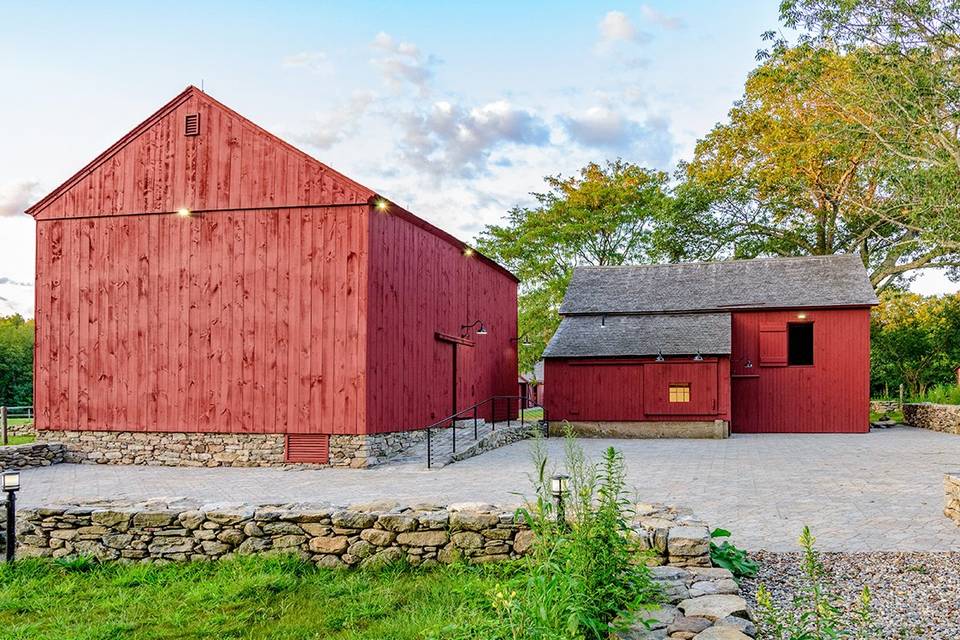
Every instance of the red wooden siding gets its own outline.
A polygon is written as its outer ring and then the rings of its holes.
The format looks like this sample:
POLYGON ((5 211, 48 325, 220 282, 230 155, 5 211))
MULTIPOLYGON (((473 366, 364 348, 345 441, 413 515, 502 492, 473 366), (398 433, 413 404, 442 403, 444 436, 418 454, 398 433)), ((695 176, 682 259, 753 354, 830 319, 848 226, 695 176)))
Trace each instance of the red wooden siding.
POLYGON ((360 433, 364 424, 364 324, 368 206, 347 207, 220 212, 185 219, 173 215, 40 221, 38 225, 38 326, 36 386, 38 428, 165 431, 360 433))
POLYGON ((30 210, 37 220, 37 263, 35 399, 38 429, 350 434, 422 427, 451 413, 451 346, 434 339, 437 331, 457 335, 461 324, 483 319, 490 334, 476 337, 476 347, 459 347, 460 401, 467 405, 495 394, 516 394, 516 279, 479 254, 467 257, 462 243, 398 207, 374 214, 369 203, 377 195, 291 147, 194 88, 189 88, 30 210), (200 113, 200 134, 184 136, 184 115, 200 113), (194 215, 180 218, 174 212, 184 206, 194 215), (368 295, 376 297, 368 313, 368 295))
POLYGON ((27 211, 39 220, 109 214, 116 215, 174 211, 183 207, 198 210, 266 208, 281 206, 354 203, 364 202, 372 196, 372 192, 277 138, 195 88, 190 87, 55 191, 27 211), (185 115, 200 113, 200 135, 185 136, 185 115))
POLYGON ((487 336, 468 335, 474 346, 458 345, 458 408, 464 408, 494 395, 517 395, 517 358, 515 344, 509 340, 517 335, 517 283, 512 277, 433 233, 392 213, 371 212, 368 312, 367 385, 369 391, 367 421, 369 432, 384 432, 420 428, 450 415, 452 404, 452 344, 436 340, 435 333, 460 336, 460 326, 479 319, 486 325, 487 336))
POLYGON ((732 403, 733 409, 732 430, 736 432, 867 432, 869 428, 869 309, 859 308, 792 311, 739 311, 732 314, 732 403), (814 364, 810 366, 786 366, 786 324, 797 321, 812 322, 814 326, 814 364), (754 368, 746 368, 747 359, 754 364, 754 368), (801 312, 806 318, 797 318, 801 312))
POLYGON ((550 384, 550 394, 545 397, 545 406, 550 420, 591 421, 664 421, 729 419, 729 362, 727 358, 706 358, 700 363, 690 359, 668 358, 666 362, 657 362, 652 359, 572 359, 550 358, 545 361, 544 381, 550 384), (667 402, 670 383, 690 383, 691 403, 683 403, 688 411, 680 414, 682 408, 667 402))

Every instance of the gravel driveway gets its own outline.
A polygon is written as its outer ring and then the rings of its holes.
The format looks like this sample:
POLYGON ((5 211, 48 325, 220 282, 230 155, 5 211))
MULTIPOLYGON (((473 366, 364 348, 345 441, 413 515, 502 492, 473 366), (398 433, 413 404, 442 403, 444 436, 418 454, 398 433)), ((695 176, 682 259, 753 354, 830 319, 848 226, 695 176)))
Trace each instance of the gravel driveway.
MULTIPOLYGON (((793 551, 802 525, 811 525, 822 551, 960 551, 960 530, 943 516, 943 473, 960 468, 960 437, 904 427, 858 435, 814 434, 739 435, 727 440, 582 440, 585 451, 593 457, 612 444, 626 454, 630 482, 640 500, 689 506, 711 525, 732 529, 735 543, 752 550, 793 551)), ((529 492, 530 443, 520 442, 453 465, 429 471, 418 465, 393 465, 367 470, 329 469, 212 469, 118 466, 64 465, 25 471, 20 499, 22 506, 96 498, 130 498, 183 496, 206 501, 240 501, 258 503, 301 501, 357 502, 385 498, 407 501, 460 502, 473 500, 507 505, 518 502, 517 492, 529 492)), ((563 444, 558 438, 546 442, 554 461, 561 460, 563 444)))

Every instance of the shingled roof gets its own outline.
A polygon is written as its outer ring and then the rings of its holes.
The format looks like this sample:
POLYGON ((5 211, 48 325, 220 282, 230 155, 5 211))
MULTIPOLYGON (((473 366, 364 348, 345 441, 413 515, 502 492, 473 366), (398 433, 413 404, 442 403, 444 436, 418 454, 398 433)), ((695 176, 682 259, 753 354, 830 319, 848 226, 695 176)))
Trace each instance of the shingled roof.
POLYGON ((878 301, 861 260, 857 255, 843 255, 762 259, 656 265, 576 268, 560 309, 560 314, 645 313, 721 311, 735 309, 852 306, 877 305, 878 301))
POLYGON ((699 352, 704 355, 720 355, 729 354, 731 350, 731 317, 729 313, 698 313, 690 314, 624 315, 616 316, 570 316, 563 318, 559 327, 544 352, 544 357, 623 356, 643 356, 656 355, 659 351, 664 355, 691 355, 699 352))

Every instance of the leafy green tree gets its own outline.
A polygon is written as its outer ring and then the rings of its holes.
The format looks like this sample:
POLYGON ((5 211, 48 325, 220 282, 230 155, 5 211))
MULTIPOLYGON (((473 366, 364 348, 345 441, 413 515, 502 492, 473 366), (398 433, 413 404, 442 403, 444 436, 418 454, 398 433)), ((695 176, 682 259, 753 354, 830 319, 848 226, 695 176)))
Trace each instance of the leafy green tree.
POLYGON ((504 225, 489 225, 481 232, 476 243, 479 250, 510 268, 522 281, 519 303, 519 328, 531 341, 531 346, 520 346, 520 370, 529 370, 540 356, 559 323, 558 310, 574 267, 581 265, 616 265, 661 259, 683 250, 667 238, 667 226, 657 224, 672 215, 672 200, 666 189, 668 175, 618 160, 602 164, 589 164, 573 177, 549 176, 545 178, 549 191, 534 194, 538 204, 534 208, 512 208, 504 225))
POLYGON ((0 317, 0 405, 9 406, 28 406, 32 404, 33 376, 34 320, 27 321, 18 315, 0 317))
POLYGON ((954 371, 960 362, 960 293, 938 297, 927 297, 913 293, 891 289, 880 294, 881 304, 873 310, 871 317, 871 376, 874 395, 894 395, 902 382, 910 396, 922 395, 930 385, 949 383, 954 380, 954 371))
MULTIPOLYGON (((793 48, 779 42, 767 58, 747 79, 743 98, 732 107, 727 122, 719 123, 696 147, 693 159, 681 166, 678 196, 712 222, 700 237, 719 246, 719 253, 735 257, 753 257, 759 255, 825 255, 839 253, 858 253, 868 268, 873 285, 880 290, 917 269, 960 265, 960 244, 955 247, 933 220, 918 215, 903 184, 903 176, 917 169, 895 154, 863 124, 864 114, 855 111, 857 96, 878 79, 865 75, 855 55, 806 43, 793 48)), ((943 177, 951 188, 960 188, 960 174, 943 177)))

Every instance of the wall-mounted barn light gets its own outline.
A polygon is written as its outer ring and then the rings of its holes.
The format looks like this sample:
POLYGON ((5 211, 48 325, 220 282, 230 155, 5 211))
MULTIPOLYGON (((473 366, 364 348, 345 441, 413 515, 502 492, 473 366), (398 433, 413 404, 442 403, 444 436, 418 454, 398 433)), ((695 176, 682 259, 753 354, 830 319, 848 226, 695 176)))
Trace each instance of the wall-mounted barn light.
POLYGON ((658 351, 657 355, 655 359, 658 362, 663 362, 665 359, 660 348, 658 351))
POLYGON ((481 320, 477 320, 471 324, 465 325, 461 325, 460 329, 461 333, 461 338, 465 338, 469 332, 469 330, 478 325, 479 325, 475 333, 478 335, 487 335, 487 331, 482 321, 481 320))
POLYGON ((751 359, 747 359, 744 366, 746 369, 753 368, 753 364, 751 359))
POLYGON ((526 347, 532 346, 532 344, 526 332, 520 336, 515 338, 511 338, 510 342, 514 343, 518 343, 526 347))
POLYGON ((389 202, 385 199, 381 198, 376 201, 375 206, 376 210, 383 212, 387 211, 389 207, 389 202))
POLYGON ((184 207, 177 210, 177 215, 181 217, 190 217, 191 213, 190 209, 184 207))
POLYGON ((467 247, 466 247, 463 252, 463 256, 469 257, 473 256, 474 252, 473 248, 467 247))
POLYGON ((703 361, 704 359, 699 350, 698 349, 693 359, 695 361, 703 361))

